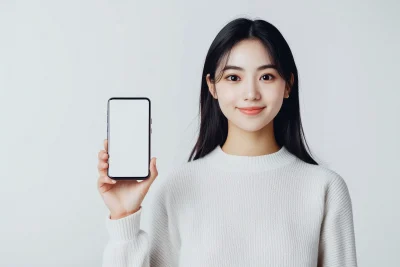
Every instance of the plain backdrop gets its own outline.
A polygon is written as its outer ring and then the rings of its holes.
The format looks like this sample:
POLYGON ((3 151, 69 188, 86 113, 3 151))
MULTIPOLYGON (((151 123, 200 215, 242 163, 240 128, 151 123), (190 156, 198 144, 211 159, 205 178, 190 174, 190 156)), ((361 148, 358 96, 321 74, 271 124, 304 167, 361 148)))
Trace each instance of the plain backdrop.
MULTIPOLYGON (((58 1, 1 1, 0 5, 0 28, 1 186, 0 266, 42 267, 47 266, 101 266, 103 249, 109 240, 104 221, 108 211, 97 190, 97 155, 106 137, 106 106, 108 98, 115 96, 148 96, 152 102, 152 155, 158 158, 159 179, 164 179, 175 165, 186 162, 197 137, 200 82, 205 57, 212 40, 225 24, 238 17, 259 18, 269 21, 280 30, 291 47, 299 72, 301 114, 306 138, 312 153, 318 162, 338 172, 346 180, 352 199, 359 267, 399 266, 400 221, 399 122, 400 18, 398 1, 214 1, 106 1, 102 0, 58 1)), ((143 203, 142 229, 147 230, 149 223, 146 207, 155 194, 152 187, 143 203)), ((157 179, 152 185, 155 189, 159 184, 157 179)))

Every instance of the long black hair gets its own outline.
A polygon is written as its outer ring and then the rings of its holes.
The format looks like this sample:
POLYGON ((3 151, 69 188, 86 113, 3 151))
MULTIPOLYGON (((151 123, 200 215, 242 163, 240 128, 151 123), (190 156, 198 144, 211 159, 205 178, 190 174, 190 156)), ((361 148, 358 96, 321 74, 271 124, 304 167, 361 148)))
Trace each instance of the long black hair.
POLYGON ((205 60, 201 82, 200 102, 199 111, 201 117, 199 135, 196 143, 189 157, 188 161, 195 160, 203 157, 212 151, 218 145, 223 145, 226 140, 228 132, 228 121, 220 109, 217 99, 213 98, 208 88, 206 80, 207 74, 210 74, 210 79, 215 82, 215 72, 221 61, 225 55, 229 55, 230 51, 234 45, 243 40, 250 39, 257 39, 261 41, 269 53, 273 64, 275 64, 280 75, 289 85, 291 89, 289 98, 285 98, 280 110, 273 120, 275 138, 279 146, 285 146, 287 150, 305 162, 318 165, 306 150, 307 145, 302 127, 300 113, 298 87, 298 74, 292 53, 286 41, 278 29, 270 23, 259 19, 253 20, 246 18, 238 18, 231 21, 225 26, 221 30, 214 39, 209 49, 205 60), (290 82, 293 74, 293 83, 290 82))

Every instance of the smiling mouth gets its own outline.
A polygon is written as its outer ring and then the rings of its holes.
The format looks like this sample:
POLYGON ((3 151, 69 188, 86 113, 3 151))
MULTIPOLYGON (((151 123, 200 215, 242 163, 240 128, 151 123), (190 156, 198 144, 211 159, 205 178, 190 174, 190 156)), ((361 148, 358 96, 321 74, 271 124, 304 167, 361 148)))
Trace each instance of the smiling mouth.
POLYGON ((256 115, 260 113, 265 107, 263 108, 247 109, 243 109, 239 108, 239 110, 243 113, 247 115, 256 115))

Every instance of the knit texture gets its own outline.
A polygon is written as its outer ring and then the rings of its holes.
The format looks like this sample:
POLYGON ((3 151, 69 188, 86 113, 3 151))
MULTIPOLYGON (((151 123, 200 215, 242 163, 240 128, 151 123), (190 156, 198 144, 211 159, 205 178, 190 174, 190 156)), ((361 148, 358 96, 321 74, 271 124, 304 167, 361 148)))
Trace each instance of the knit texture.
POLYGON ((106 219, 106 225, 110 238, 104 250, 102 267, 283 267, 357 267, 356 249, 351 197, 345 181, 339 174, 325 167, 306 163, 288 151, 284 146, 277 152, 259 156, 240 156, 227 154, 218 145, 212 152, 200 159, 177 166, 161 181, 151 205, 143 206, 135 213, 117 220, 111 220, 108 212, 106 219), (140 228, 140 219, 142 212, 148 213, 152 221, 148 233, 140 228))

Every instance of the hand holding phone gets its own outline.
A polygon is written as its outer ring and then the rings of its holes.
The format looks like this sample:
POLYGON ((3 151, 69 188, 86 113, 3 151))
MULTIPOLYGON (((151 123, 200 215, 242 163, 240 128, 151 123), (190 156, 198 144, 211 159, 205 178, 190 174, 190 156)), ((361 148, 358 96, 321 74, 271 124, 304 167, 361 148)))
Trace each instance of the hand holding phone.
POLYGON ((98 154, 98 171, 100 175, 98 179, 98 190, 110 212, 111 219, 119 219, 134 213, 138 211, 152 183, 158 175, 158 171, 156 167, 156 157, 151 158, 150 169, 151 174, 149 178, 140 182, 136 180, 113 180, 107 176, 108 162, 109 155, 108 154, 108 142, 107 138, 104 142, 104 150, 101 150, 98 154))
POLYGON ((108 100, 107 111, 107 138, 104 142, 104 150, 99 151, 99 163, 98 168, 100 176, 98 180, 98 189, 104 201, 111 213, 111 219, 118 219, 129 215, 139 210, 142 202, 151 184, 158 175, 155 158, 150 159, 151 137, 151 103, 149 98, 145 97, 113 97, 108 100), (141 183, 136 180, 143 180, 141 183))

